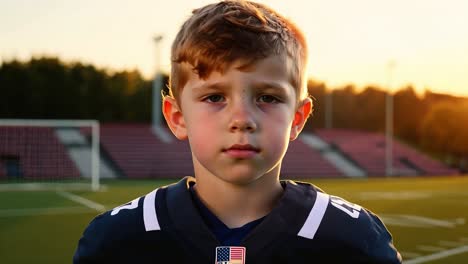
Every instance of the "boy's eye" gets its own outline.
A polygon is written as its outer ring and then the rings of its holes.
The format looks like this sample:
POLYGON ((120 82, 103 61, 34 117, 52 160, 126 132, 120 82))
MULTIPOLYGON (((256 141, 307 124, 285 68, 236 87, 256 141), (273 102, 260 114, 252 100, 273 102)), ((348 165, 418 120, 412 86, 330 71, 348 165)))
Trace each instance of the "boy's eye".
POLYGON ((204 101, 212 102, 213 103, 221 102, 225 99, 224 98, 222 95, 214 94, 212 95, 210 95, 204 98, 204 101))
POLYGON ((279 102, 279 98, 278 100, 275 96, 269 95, 263 95, 259 97, 258 100, 261 103, 277 103, 279 102))

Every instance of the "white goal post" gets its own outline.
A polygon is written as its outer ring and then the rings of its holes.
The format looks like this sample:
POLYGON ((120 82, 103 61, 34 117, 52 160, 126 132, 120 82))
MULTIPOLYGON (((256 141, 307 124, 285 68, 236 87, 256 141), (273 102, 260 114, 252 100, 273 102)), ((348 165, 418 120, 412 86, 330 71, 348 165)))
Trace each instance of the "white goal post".
POLYGON ((25 178, 31 182, 38 180, 90 179, 92 191, 100 190, 100 161, 99 122, 95 120, 74 120, 52 119, 0 119, 0 183, 9 182, 11 178, 18 179, 25 178), (58 159, 57 164, 50 165, 50 159, 58 159), (77 152, 77 146, 80 148, 77 152), (59 175, 53 177, 50 175, 59 175))

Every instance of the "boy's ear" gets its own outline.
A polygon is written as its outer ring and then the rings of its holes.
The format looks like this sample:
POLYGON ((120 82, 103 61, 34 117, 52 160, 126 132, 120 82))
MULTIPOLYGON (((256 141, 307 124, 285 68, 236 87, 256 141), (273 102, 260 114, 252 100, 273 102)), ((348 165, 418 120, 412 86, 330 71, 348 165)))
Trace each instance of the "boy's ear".
POLYGON ((292 121, 292 126, 290 136, 290 141, 292 141, 296 139, 297 138, 304 127, 306 122, 312 111, 313 103, 312 105, 312 100, 308 97, 301 102, 299 106, 296 110, 293 122, 292 121))
POLYGON ((163 114, 168 125, 173 134, 180 140, 184 140, 187 139, 187 132, 183 115, 177 102, 175 99, 169 96, 165 96, 163 100, 163 114))

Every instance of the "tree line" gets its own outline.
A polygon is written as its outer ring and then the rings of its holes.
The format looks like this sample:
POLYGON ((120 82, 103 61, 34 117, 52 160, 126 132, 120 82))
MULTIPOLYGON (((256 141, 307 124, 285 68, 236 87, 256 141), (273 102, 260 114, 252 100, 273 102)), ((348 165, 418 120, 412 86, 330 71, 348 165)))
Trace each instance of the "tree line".
POLYGON ((0 70, 0 118, 64 119, 96 119, 102 122, 119 121, 146 121, 151 119, 151 81, 145 80, 137 70, 112 72, 105 69, 99 69, 92 65, 78 62, 66 63, 54 57, 33 58, 27 62, 22 62, 15 60, 2 63, 0 70))
MULTIPOLYGON (((151 122, 152 106, 152 80, 147 80, 136 70, 113 71, 78 62, 64 62, 55 57, 38 57, 25 62, 14 60, 2 63, 0 67, 0 118, 63 119, 96 119, 102 122, 151 122)), ((435 93, 427 90, 423 95, 418 95, 411 85, 400 89, 393 94, 394 114, 394 133, 395 137, 452 165, 467 169, 468 157, 468 98, 435 93)), ((309 94, 314 98, 314 112, 305 129, 311 131, 322 128, 339 128, 381 132, 385 132, 385 109, 387 92, 381 87, 369 86, 359 90, 352 85, 330 89, 325 84, 311 79, 308 83, 309 94)), ((164 84, 167 84, 168 76, 163 76, 164 84)))

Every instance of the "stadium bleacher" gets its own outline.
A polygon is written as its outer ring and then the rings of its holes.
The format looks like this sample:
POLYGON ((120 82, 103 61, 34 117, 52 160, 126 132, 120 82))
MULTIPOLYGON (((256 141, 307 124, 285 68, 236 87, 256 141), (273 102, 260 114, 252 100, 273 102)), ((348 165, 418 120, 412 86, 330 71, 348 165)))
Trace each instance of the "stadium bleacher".
MULTIPOLYGON (((125 177, 134 178, 175 178, 188 175, 193 175, 193 168, 189 146, 187 141, 180 141, 175 139, 170 143, 162 142, 153 132, 149 124, 123 124, 112 123, 101 125, 101 146, 125 177)), ((344 176, 316 151, 305 144, 299 139, 290 143, 290 147, 286 154, 282 168, 282 174, 289 178, 334 177, 344 176)))
POLYGON ((52 128, 40 127, 17 127, 1 126, 0 131, 0 179, 12 178, 31 179, 39 180, 44 179, 62 179, 79 178, 80 174, 77 168, 68 155, 66 149, 56 136, 55 132, 52 128))
MULTIPOLYGON (((336 129, 317 129, 315 134, 334 147, 367 172, 368 176, 382 176, 386 174, 385 153, 385 134, 359 131, 336 129)), ((393 163, 394 174, 403 176, 408 175, 449 175, 458 174, 458 171, 447 166, 442 163, 427 156, 411 148, 396 140, 393 140, 393 163)))
MULTIPOLYGON (((193 168, 189 146, 187 141, 180 141, 175 139, 169 143, 160 140, 152 130, 150 124, 135 124, 112 123, 101 125, 101 147, 116 165, 125 177, 134 178, 175 178, 188 175, 193 175, 193 168)), ((329 129, 316 130, 315 134, 332 146, 345 157, 364 170, 369 177, 385 175, 385 138, 383 134, 349 130, 329 129)), ((322 156, 321 152, 304 143, 300 137, 296 140, 291 142, 282 166, 281 173, 285 177, 293 179, 302 178, 316 178, 347 177, 322 156)), ((396 175, 447 175, 458 174, 457 170, 450 168, 439 162, 395 140, 394 145, 393 168, 396 175)))
POLYGON ((175 141, 169 144, 158 139, 153 132, 149 124, 128 124, 113 123, 101 125, 101 131, 100 135, 102 148, 107 154, 119 169, 124 176, 131 178, 174 178, 193 174, 193 170, 190 150, 187 142, 181 141, 175 141))
POLYGON ((399 144, 394 145, 394 151, 402 161, 410 160, 409 161, 420 170, 422 175, 448 175, 459 174, 460 172, 456 169, 451 168, 440 162, 431 158, 426 155, 415 150, 405 145, 399 144))
POLYGON ((300 137, 294 141, 290 142, 288 150, 283 160, 282 168, 282 172, 281 174, 288 178, 294 179, 301 178, 319 178, 344 177, 343 173, 338 170, 330 163, 318 152, 305 144, 300 137))
MULTIPOLYGON (((150 124, 144 123, 108 123, 101 125, 100 137, 101 151, 119 171, 119 175, 129 178, 177 178, 188 175, 193 175, 193 168, 190 149, 187 141, 180 141, 174 138, 170 143, 160 139, 153 131, 150 124)), ((0 179, 12 178, 37 179, 59 178, 63 179, 80 177, 79 171, 68 154, 66 146, 62 144, 52 128, 36 127, 7 127, 0 127, 0 166, 0 179)), ((333 129, 318 129, 313 133, 328 144, 338 153, 364 171, 368 177, 381 176, 386 175, 385 152, 385 134, 360 131, 333 129)), ((308 145, 300 137, 291 143, 283 161, 281 172, 282 177, 294 179, 303 178, 327 178, 346 177, 344 173, 324 157, 320 150, 308 145)), ((393 167, 395 175, 450 175, 459 174, 458 170, 449 167, 394 139, 393 154, 393 167)), ((87 127, 80 130, 84 135, 89 135, 90 131, 87 127)), ((168 134, 171 132, 165 128, 168 134)))

